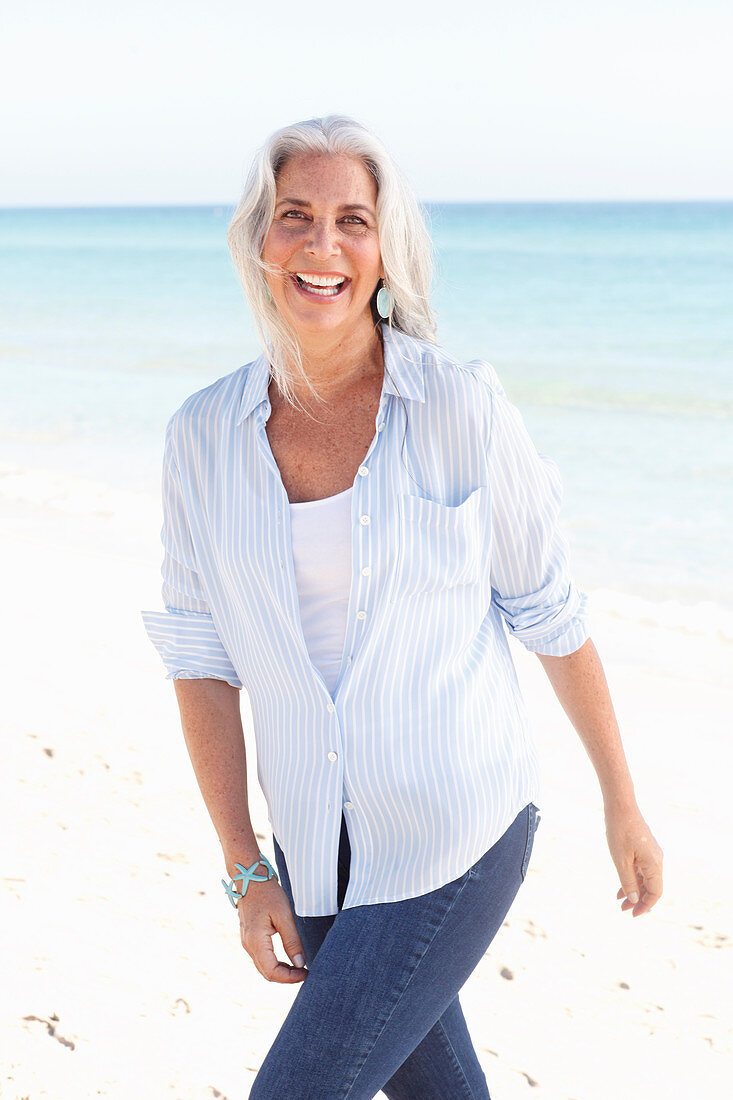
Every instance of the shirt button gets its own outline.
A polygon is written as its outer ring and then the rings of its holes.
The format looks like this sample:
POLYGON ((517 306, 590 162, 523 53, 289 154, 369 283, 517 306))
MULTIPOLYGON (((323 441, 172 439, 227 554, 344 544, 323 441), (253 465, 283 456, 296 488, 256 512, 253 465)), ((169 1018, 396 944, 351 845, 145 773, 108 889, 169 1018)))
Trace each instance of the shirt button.
POLYGON ((369 472, 369 468, 363 465, 359 467, 358 472, 361 477, 366 476, 369 472))
POLYGON ((377 431, 381 431, 383 430, 385 425, 383 421, 380 421, 377 425, 377 431))
POLYGON ((362 568, 361 573, 364 576, 370 576, 372 571, 370 566, 364 566, 366 567, 362 568))
POLYGON ((335 709, 335 707, 333 703, 329 703, 326 708, 329 713, 333 713, 335 709))
POLYGON ((360 523, 365 526, 370 524, 370 516, 368 515, 363 515, 361 516, 360 517, 360 523))
POLYGON ((337 753, 331 750, 328 754, 328 759, 333 762, 337 759, 337 753))
POLYGON ((359 610, 356 614, 356 618, 362 620, 366 618, 366 614, 367 614, 365 610, 359 610))
POLYGON ((345 806, 343 807, 350 810, 354 808, 353 803, 349 801, 345 801, 343 805, 345 806))

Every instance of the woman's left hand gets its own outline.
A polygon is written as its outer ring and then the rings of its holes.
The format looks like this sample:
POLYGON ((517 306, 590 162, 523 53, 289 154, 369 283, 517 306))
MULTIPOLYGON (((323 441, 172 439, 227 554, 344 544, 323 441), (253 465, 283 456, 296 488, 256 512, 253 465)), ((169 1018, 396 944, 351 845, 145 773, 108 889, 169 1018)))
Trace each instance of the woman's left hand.
POLYGON ((605 808, 606 833, 609 849, 622 884, 616 899, 623 899, 622 912, 631 909, 634 918, 649 911, 662 895, 662 874, 663 852, 638 809, 605 808))

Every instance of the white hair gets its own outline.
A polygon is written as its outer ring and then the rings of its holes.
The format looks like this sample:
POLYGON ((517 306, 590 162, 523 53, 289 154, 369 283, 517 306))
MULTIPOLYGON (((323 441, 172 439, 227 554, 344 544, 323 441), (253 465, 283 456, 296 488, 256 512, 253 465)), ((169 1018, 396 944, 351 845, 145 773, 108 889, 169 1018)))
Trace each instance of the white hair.
MULTIPOLYGON (((403 333, 435 344, 436 327, 430 299, 433 265, 433 248, 424 213, 410 187, 381 141, 363 125, 346 116, 330 115, 289 125, 274 132, 256 153, 237 208, 228 227, 227 240, 237 272, 253 313, 258 336, 271 364, 271 370, 281 394, 292 403, 297 404, 291 383, 297 374, 318 397, 304 369, 299 339, 274 305, 264 274, 275 269, 262 259, 262 250, 274 216, 277 177, 286 162, 295 155, 309 154, 344 155, 361 161, 375 180, 377 191, 376 218, 385 283, 394 302, 389 324, 403 333)), ((375 323, 380 319, 376 309, 376 286, 370 305, 375 323)))

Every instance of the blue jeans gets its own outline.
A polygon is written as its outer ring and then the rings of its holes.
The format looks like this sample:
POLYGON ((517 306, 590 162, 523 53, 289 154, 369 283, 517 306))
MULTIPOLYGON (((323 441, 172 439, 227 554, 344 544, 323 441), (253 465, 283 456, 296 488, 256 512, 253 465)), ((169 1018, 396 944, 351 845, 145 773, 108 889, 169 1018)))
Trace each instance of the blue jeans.
MULTIPOLYGON (((338 913, 325 916, 294 916, 309 971, 253 1083, 249 1100, 372 1100, 380 1090, 391 1100, 488 1100, 489 1091, 462 1013, 458 993, 487 950, 501 926, 526 874, 540 813, 531 801, 492 847, 462 876, 428 893, 400 901, 341 908, 348 880, 350 852, 346 822, 342 815, 339 855, 338 913)), ((290 880, 283 852, 275 839, 275 856, 281 884, 292 905, 290 880)))

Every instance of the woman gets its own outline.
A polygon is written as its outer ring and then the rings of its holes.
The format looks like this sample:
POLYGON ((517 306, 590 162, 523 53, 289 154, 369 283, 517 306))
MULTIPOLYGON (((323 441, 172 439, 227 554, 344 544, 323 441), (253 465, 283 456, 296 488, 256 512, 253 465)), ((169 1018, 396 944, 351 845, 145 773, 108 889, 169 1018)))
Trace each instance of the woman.
POLYGON ((653 907, 662 891, 662 854, 636 803, 601 663, 588 634, 586 599, 569 577, 567 544, 557 523, 562 489, 555 464, 537 452, 490 364, 481 360, 460 364, 437 346, 429 301, 430 243, 417 204, 379 140, 354 121, 335 115, 287 127, 272 136, 256 158, 229 231, 230 246, 266 350, 260 358, 189 397, 168 423, 164 467, 164 613, 144 613, 146 626, 174 681, 186 744, 231 877, 225 888, 239 915, 242 944, 265 979, 303 984, 249 1094, 257 1100, 339 1098, 490 1096, 461 1011, 458 992, 492 942, 526 874, 539 815, 537 759, 507 640, 507 629, 537 655, 596 768, 604 799, 607 840, 620 878, 621 909, 639 916, 653 907), (251 698, 259 779, 268 806, 277 872, 259 849, 248 810, 239 688, 251 698), (277 961, 271 941, 277 932, 293 966, 277 961))

